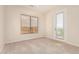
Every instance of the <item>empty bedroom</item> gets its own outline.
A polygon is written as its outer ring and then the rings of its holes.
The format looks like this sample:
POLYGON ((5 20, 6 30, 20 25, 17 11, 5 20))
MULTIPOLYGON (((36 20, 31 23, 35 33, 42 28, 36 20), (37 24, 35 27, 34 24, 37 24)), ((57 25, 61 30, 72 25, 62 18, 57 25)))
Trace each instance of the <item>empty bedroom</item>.
POLYGON ((79 52, 79 25, 78 27, 79 23, 79 5, 0 5, 0 53, 3 54, 78 54, 79 52))

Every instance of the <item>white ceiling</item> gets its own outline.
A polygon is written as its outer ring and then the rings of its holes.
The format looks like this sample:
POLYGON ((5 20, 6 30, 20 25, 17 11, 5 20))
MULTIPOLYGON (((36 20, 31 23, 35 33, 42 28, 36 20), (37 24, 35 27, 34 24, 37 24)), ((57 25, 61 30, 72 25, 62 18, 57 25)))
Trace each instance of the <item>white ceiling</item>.
POLYGON ((50 9, 54 7, 51 5, 24 5, 24 7, 26 7, 36 11, 44 13, 50 10, 52 10, 50 9))

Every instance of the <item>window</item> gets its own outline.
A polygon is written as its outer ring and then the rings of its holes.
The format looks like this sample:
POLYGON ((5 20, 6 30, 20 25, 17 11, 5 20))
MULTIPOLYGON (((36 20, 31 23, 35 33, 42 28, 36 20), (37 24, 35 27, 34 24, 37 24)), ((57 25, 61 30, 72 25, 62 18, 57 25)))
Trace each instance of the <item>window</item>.
POLYGON ((38 17, 25 15, 23 14, 21 14, 21 33, 24 34, 33 33, 37 33, 38 31, 38 17))
POLYGON ((60 12, 56 14, 56 37, 59 38, 63 38, 64 36, 64 23, 63 19, 64 21, 64 16, 63 12, 60 12))

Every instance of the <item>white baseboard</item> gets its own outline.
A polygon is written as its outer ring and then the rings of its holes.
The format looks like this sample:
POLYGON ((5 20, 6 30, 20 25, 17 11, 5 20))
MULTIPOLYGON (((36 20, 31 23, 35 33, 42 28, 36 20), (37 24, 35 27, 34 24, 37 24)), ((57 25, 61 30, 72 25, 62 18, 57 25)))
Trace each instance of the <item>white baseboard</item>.
MULTIPOLYGON (((67 41, 62 39, 60 40, 61 39, 56 39, 53 37, 45 37, 47 38, 59 41, 69 44, 74 46, 79 47, 79 44, 77 44, 67 41)), ((30 38, 32 39, 28 39, 26 40, 36 39, 44 37, 45 36, 39 36, 41 37, 30 38)), ((5 44, 11 43, 15 43, 13 42, 9 42, 5 44)), ((18 42, 20 41, 16 41, 14 42, 18 42)), ((21 41, 23 41, 22 39, 21 41)))
POLYGON ((6 44, 12 43, 19 42, 27 40, 37 39, 42 38, 45 36, 41 36, 37 37, 29 38, 24 40, 20 40, 9 42, 4 43, 6 44))
POLYGON ((76 44, 62 39, 61 40, 59 39, 55 39, 52 37, 47 37, 47 38, 59 41, 69 44, 74 46, 79 47, 79 44, 76 44))

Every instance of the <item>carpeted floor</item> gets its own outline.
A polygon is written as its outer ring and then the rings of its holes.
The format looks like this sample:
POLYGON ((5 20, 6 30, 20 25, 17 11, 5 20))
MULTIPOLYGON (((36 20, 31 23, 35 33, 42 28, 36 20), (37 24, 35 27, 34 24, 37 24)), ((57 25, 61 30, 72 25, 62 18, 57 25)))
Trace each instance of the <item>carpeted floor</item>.
POLYGON ((27 40, 19 42, 12 43, 6 44, 4 48, 3 53, 8 54, 64 54, 67 53, 65 54, 70 53, 68 54, 73 53, 79 53, 79 47, 76 47, 65 43, 54 40, 46 38, 39 38, 37 39, 27 40))

